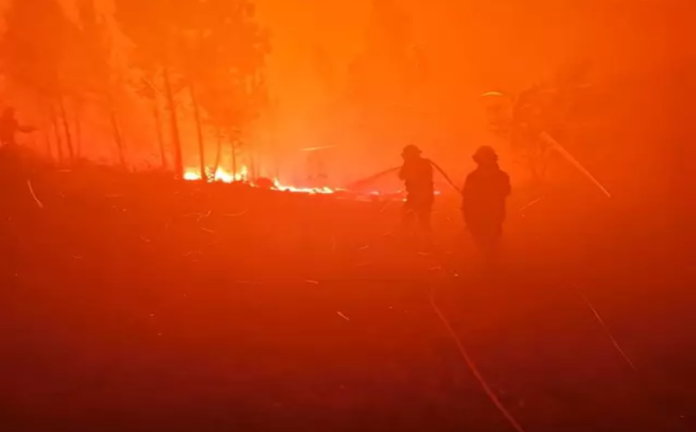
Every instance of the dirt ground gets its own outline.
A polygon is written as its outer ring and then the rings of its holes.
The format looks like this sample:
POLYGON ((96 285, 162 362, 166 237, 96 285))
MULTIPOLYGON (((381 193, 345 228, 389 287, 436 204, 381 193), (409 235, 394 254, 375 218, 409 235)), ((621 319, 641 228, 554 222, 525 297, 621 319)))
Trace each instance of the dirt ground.
POLYGON ((0 430, 8 432, 41 431, 379 431, 513 431, 513 427, 487 394, 458 347, 460 343, 499 403, 528 432, 651 430, 657 432, 696 430, 696 385, 692 289, 680 280, 667 241, 652 233, 648 220, 625 216, 629 210, 588 193, 573 195, 561 189, 522 209, 534 196, 514 196, 511 201, 502 263, 493 271, 485 271, 463 230, 456 200, 442 196, 435 213, 435 245, 428 251, 404 243, 398 231, 399 203, 366 203, 214 185, 178 184, 156 178, 49 172, 6 184, 2 220, 3 253, 0 298, 0 430))

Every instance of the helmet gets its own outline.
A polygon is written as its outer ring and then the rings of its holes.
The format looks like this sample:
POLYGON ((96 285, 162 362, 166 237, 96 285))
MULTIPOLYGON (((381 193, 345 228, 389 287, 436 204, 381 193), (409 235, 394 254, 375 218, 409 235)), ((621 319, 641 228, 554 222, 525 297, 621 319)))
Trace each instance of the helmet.
POLYGON ((402 152, 402 156, 406 158, 411 157, 419 156, 422 152, 419 148, 412 144, 410 145, 405 146, 402 152))
POLYGON ((473 160, 478 164, 491 163, 497 162, 498 156, 494 149, 491 147, 486 145, 479 147, 473 156, 473 160))

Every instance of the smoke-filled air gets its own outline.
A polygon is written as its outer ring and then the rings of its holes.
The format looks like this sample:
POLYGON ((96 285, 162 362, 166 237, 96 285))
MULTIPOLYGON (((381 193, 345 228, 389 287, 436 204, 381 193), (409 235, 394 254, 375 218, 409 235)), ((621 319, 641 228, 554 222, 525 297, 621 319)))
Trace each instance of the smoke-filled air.
POLYGON ((0 0, 0 378, 0 430, 9 432, 60 431, 236 432, 311 431, 486 431, 505 432, 636 431, 675 432, 696 430, 694 416, 693 289, 690 281, 693 183, 688 183, 696 76, 694 7, 675 0, 71 0, 0 0))

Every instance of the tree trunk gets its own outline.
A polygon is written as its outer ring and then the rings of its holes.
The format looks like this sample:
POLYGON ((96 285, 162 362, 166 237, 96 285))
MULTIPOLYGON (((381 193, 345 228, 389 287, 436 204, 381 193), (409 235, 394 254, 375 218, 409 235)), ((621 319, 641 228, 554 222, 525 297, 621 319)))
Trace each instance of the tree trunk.
POLYGON ((252 151, 250 155, 250 176, 252 180, 257 178, 258 177, 257 166, 257 159, 253 151, 252 151))
POLYGON ((180 138, 176 104, 174 98, 173 90, 171 86, 171 81, 168 68, 163 68, 163 75, 165 87, 166 101, 170 111, 171 129, 174 148, 174 161, 176 174, 179 178, 183 178, 184 174, 181 139, 180 138))
POLYGON ((215 177, 219 168, 220 164, 222 149, 222 131, 219 125, 215 129, 216 135, 216 156, 214 166, 213 176, 215 177))
POLYGON ((231 139, 232 159, 232 169, 233 181, 237 182, 237 151, 236 138, 231 139))
POLYGON ((73 144, 72 137, 69 124, 67 112, 64 101, 63 97, 59 95, 58 99, 59 109, 66 140, 66 143, 68 151, 69 162, 71 165, 74 161, 75 156, 73 144))
MULTIPOLYGON (((46 152, 48 160, 53 160, 52 144, 51 137, 51 132, 50 127, 45 129, 44 137, 46 149, 46 152)), ((50 122, 49 125, 51 124, 50 122)))
POLYGON ((118 119, 118 118, 111 95, 107 95, 108 106, 110 123, 111 123, 114 141, 117 147, 119 158, 120 163, 123 169, 126 169, 127 167, 125 152, 125 148, 123 140, 122 133, 118 119))
POLYGON ((273 154, 274 171, 275 175, 274 181, 279 181, 280 175, 280 158, 278 146, 278 130, 277 107, 278 103, 276 98, 271 100, 269 109, 270 113, 270 132, 271 136, 270 138, 271 150, 273 154))
POLYGON ((49 161, 53 161, 52 140, 52 124, 50 116, 47 116, 44 111, 42 115, 41 130, 42 134, 45 148, 46 156, 49 161))
POLYGON ((52 128, 56 139, 57 147, 57 155, 58 163, 63 165, 64 159, 64 154, 63 143, 60 131, 60 128, 56 121, 52 121, 52 128))
POLYGON ((82 153, 82 129, 81 124, 82 126, 81 115, 82 111, 80 102, 76 102, 75 105, 74 117, 75 129, 75 145, 76 157, 80 160, 82 153))
POLYGON ((532 186, 535 192, 541 193, 545 187, 546 161, 545 159, 546 155, 538 142, 533 142, 534 147, 530 151, 530 170, 532 174, 532 186))
POLYGON ((58 121, 56 112, 55 107, 52 102, 49 102, 50 110, 50 123, 56 139, 57 158, 59 164, 62 164, 64 158, 63 151, 62 138, 60 134, 60 129, 58 125, 58 121))
POLYGON ((161 117, 157 100, 155 100, 152 105, 154 121, 155 121, 156 130, 158 142, 158 145, 160 149, 161 159, 161 165, 163 169, 167 170, 167 160, 164 141, 162 127, 161 117))
POLYGON ((194 118, 196 123, 196 127, 199 150, 199 155, 200 171, 201 179, 206 180, 207 178, 205 159, 205 146, 203 133, 200 112, 200 110, 196 96, 196 92, 192 81, 189 85, 189 90, 191 98, 194 114, 194 118))

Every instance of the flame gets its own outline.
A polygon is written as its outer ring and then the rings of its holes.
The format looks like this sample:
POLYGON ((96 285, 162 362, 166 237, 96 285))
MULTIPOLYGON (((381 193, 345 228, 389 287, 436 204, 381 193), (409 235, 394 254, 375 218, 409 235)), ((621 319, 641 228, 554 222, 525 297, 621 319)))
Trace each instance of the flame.
MULTIPOLYGON (((254 183, 254 180, 249 178, 249 171, 246 166, 242 166, 235 175, 220 166, 213 177, 211 169, 208 175, 208 181, 225 183, 242 182, 249 184, 250 186, 257 187, 258 185, 254 183)), ((273 190, 297 193, 316 194, 333 194, 340 191, 347 192, 347 189, 323 187, 300 187, 283 184, 278 178, 273 178, 273 190)), ((392 199, 390 196, 398 195, 403 197, 405 191, 399 190, 390 194, 383 191, 374 190, 361 194, 366 197, 388 199, 392 199)), ((201 181, 200 169, 195 168, 189 168, 185 170, 183 178, 188 181, 201 181)), ((436 190, 434 195, 441 195, 440 191, 436 190)), ((404 196, 403 201, 407 201, 404 196)))
MULTIPOLYGON (((253 181, 249 179, 248 169, 246 166, 242 166, 237 173, 230 172, 219 166, 214 175, 209 175, 212 181, 217 182, 229 183, 238 182, 247 182, 252 186, 256 186, 253 181)), ((282 184, 276 177, 273 181, 273 189, 280 191, 285 191, 299 193, 322 194, 331 194, 336 192, 336 190, 328 187, 319 187, 315 188, 307 187, 298 187, 282 184)), ((200 181, 201 177, 200 170, 194 168, 190 168, 185 171, 183 178, 188 181, 200 181)))

